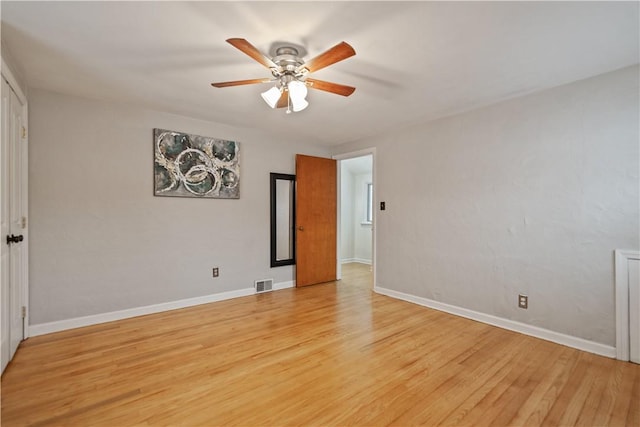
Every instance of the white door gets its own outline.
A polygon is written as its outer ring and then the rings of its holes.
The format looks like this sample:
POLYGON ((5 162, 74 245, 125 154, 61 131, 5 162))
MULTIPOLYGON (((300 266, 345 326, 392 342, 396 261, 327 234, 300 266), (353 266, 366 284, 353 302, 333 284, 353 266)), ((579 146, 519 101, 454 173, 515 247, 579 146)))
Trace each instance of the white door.
POLYGON ((2 97, 1 112, 2 110, 1 127, 0 175, 1 191, 1 204, 0 213, 1 235, 2 241, 0 241, 1 252, 0 277, 1 281, 0 312, 1 346, 1 366, 3 372, 10 358, 9 343, 10 336, 9 303, 9 253, 10 249, 4 240, 10 234, 9 215, 9 145, 7 142, 9 139, 10 96, 11 91, 6 81, 2 79, 2 97))
POLYGON ((630 361, 636 363, 640 364, 640 260, 636 259, 629 259, 628 264, 629 296, 629 321, 630 343, 630 361))
POLYGON ((26 146, 23 142, 25 135, 23 119, 23 106, 18 97, 3 77, 2 82, 2 119, 0 176, 2 180, 1 211, 1 260, 0 269, 2 303, 0 308, 1 336, 1 361, 3 370, 12 358, 20 342, 24 338, 23 303, 26 284, 27 255, 26 250, 26 146))

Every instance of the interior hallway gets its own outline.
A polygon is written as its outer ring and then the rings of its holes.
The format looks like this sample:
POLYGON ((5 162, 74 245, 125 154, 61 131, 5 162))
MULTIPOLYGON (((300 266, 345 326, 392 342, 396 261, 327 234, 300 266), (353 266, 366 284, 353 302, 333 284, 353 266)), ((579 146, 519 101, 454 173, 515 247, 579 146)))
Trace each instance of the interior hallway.
POLYGON ((366 289, 373 290, 373 277, 372 266, 366 264, 353 262, 351 263, 342 264, 342 278, 341 280, 343 284, 359 287, 362 289, 366 289))

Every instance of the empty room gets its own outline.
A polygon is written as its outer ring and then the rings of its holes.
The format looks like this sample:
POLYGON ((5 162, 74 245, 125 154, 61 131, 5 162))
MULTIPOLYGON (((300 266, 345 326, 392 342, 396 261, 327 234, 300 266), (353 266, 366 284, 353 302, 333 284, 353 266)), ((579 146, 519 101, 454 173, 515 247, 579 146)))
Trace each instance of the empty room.
POLYGON ((3 426, 274 426, 297 425, 350 426, 640 426, 640 2, 220 1, 40 1, 0 2, 2 75, 1 134, 1 421, 3 426))

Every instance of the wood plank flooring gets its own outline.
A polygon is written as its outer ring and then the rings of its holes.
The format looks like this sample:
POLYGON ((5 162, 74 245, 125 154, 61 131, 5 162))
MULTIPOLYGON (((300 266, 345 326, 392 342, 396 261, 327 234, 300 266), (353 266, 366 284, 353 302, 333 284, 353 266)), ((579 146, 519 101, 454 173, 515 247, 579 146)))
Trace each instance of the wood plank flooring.
POLYGON ((640 366, 612 360, 372 293, 368 266, 346 265, 340 282, 268 293, 31 338, 23 343, 2 378, 2 426, 138 426, 179 425, 183 426, 378 425, 536 426, 541 425, 640 426, 640 366))

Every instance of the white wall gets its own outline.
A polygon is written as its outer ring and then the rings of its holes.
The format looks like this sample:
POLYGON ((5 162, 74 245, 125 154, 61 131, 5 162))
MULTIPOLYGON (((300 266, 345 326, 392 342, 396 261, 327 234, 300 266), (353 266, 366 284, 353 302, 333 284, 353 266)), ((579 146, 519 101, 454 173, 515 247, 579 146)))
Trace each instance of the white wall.
POLYGON ((613 250, 618 248, 639 249, 639 105, 638 67, 636 66, 429 123, 420 124, 338 147, 333 154, 345 153, 368 147, 377 147, 377 199, 386 202, 386 211, 377 211, 377 286, 524 323, 611 346, 615 344, 614 311, 613 250), (517 309, 517 293, 529 294, 529 310, 517 309))
POLYGON ((269 268, 269 172, 294 173, 295 153, 327 156, 326 149, 310 146, 301 141, 281 142, 282 138, 254 131, 121 105, 105 103, 33 89, 30 93, 30 283, 31 325, 126 309, 252 287, 255 279, 273 278, 275 283, 294 280, 292 266, 269 268), (153 131, 155 127, 240 141, 241 193, 239 200, 153 197, 153 131), (213 280, 211 270, 215 266, 220 267, 220 277, 213 280))

